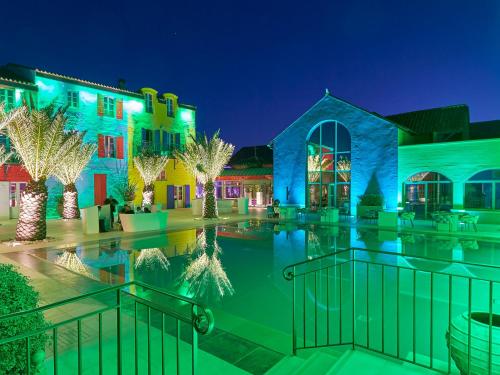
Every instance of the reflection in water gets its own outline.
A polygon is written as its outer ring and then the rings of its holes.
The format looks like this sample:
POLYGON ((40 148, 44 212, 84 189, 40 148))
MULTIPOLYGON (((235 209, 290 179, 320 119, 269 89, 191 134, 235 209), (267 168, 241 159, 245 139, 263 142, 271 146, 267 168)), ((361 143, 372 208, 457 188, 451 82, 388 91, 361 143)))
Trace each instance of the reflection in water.
POLYGON ((90 278, 96 278, 92 274, 87 267, 77 255, 77 248, 69 248, 64 250, 64 252, 55 260, 55 264, 56 264, 74 272, 90 278))
POLYGON ((160 248, 148 248, 146 249, 141 249, 140 253, 135 262, 135 268, 138 268, 144 265, 145 267, 152 268, 157 264, 163 269, 166 270, 168 269, 170 264, 167 258, 164 254, 160 248))
POLYGON ((216 234, 217 228, 206 228, 197 236, 197 246, 194 252, 194 258, 187 266, 182 278, 187 284, 188 289, 187 291, 188 295, 198 298, 210 296, 212 292, 219 297, 234 294, 234 289, 223 268, 219 257, 222 251, 217 241, 216 234))

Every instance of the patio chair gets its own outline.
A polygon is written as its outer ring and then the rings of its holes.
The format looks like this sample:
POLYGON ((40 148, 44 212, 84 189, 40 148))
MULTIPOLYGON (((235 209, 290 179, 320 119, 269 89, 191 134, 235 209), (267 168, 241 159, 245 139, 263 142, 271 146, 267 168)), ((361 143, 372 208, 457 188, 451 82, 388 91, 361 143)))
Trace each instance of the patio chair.
POLYGON ((273 206, 267 206, 266 208, 267 218, 274 218, 275 216, 275 211, 273 206))
POLYGON ((460 223, 464 225, 462 228, 463 229, 464 227, 468 229, 470 229, 471 224, 472 226, 473 227, 475 232, 477 232, 477 225, 479 217, 479 215, 474 215, 466 214, 468 215, 463 215, 460 220, 460 223))
POLYGON ((414 226, 415 212, 402 212, 400 216, 400 220, 402 221, 403 225, 406 225, 406 221, 409 221, 413 229, 414 226))

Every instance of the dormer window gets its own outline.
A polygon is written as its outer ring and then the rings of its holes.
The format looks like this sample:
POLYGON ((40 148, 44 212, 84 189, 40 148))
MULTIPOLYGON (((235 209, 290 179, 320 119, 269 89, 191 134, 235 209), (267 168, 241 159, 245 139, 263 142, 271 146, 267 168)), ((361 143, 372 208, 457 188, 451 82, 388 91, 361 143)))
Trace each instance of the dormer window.
POLYGON ((172 117, 174 117, 174 106, 173 99, 169 98, 166 99, 167 116, 172 117))
POLYGON ((147 113, 153 113, 153 99, 152 94, 148 93, 146 93, 145 96, 145 109, 147 113))

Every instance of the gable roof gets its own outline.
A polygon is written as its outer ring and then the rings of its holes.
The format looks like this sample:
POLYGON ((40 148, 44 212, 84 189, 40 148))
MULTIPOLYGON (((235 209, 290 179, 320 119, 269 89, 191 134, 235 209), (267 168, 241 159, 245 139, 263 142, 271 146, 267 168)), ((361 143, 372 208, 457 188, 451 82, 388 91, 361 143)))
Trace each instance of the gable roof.
POLYGON ((260 145, 258 146, 253 146, 243 147, 232 156, 228 164, 232 166, 238 165, 259 166, 273 164, 273 151, 266 145, 260 145))
POLYGON ((492 121, 485 121, 472 123, 470 124, 469 133, 470 139, 483 139, 500 138, 500 120, 494 120, 492 121))
POLYGON ((269 144, 271 144, 289 129, 298 121, 304 116, 314 109, 316 106, 329 97, 333 98, 350 106, 367 114, 375 117, 384 121, 384 122, 392 124, 397 127, 405 131, 412 132, 411 130, 404 125, 396 123, 390 119, 379 114, 375 112, 371 112, 365 109, 333 95, 327 90, 324 96, 305 112, 294 121, 287 127, 273 138, 269 144))
POLYGON ((435 132, 440 132, 461 131, 469 126, 469 110, 468 105, 456 105, 416 111, 386 116, 386 118, 393 122, 404 126, 408 128, 413 132, 417 134, 429 134, 435 132))

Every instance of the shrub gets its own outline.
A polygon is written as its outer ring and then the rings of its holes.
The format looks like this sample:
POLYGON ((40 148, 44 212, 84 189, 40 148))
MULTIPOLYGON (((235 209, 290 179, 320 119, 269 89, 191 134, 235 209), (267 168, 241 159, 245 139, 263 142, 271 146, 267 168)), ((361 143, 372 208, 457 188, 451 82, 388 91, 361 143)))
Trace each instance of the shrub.
POLYGON ((382 195, 376 194, 365 194, 360 196, 359 197, 359 205, 362 206, 382 206, 384 202, 383 197, 382 195))
MULTIPOLYGON (((14 266, 7 264, 0 264, 0 316, 16 312, 28 310, 38 307, 39 294, 30 284, 28 278, 18 272, 14 266)), ((14 375, 27 373, 26 368, 26 341, 23 339, 12 342, 6 344, 0 345, 0 374, 10 374, 14 375)), ((47 324, 41 312, 31 314, 0 321, 0 339, 6 338, 18 335, 45 327, 47 324)), ((31 370, 34 375, 38 372, 37 365, 33 359, 34 355, 44 350, 47 339, 46 334, 41 334, 30 337, 31 370)))

